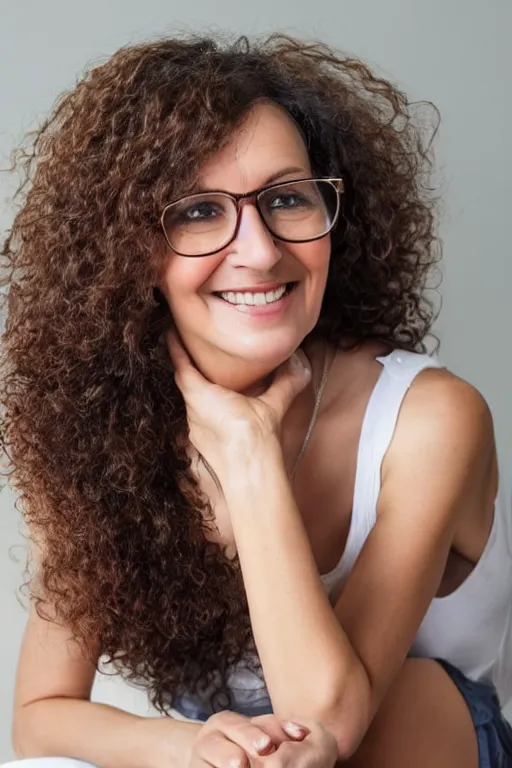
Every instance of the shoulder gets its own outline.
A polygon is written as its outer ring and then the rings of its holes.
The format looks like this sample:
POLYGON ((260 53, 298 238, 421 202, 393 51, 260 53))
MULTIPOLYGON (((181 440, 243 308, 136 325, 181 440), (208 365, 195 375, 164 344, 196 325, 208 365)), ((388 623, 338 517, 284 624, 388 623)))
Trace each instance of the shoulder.
POLYGON ((392 441, 384 458, 381 469, 381 488, 378 505, 379 515, 387 517, 400 526, 406 526, 408 520, 414 520, 424 533, 429 529, 433 534, 433 541, 437 541, 437 537, 461 535, 460 525, 465 529, 466 552, 473 551, 475 532, 488 518, 490 500, 495 498, 497 477, 495 472, 496 454, 492 417, 486 401, 476 388, 448 371, 439 369, 428 369, 421 372, 413 382, 403 402, 392 441), (467 525, 472 526, 469 535, 467 525))
POLYGON ((438 433, 444 436, 454 432, 468 439, 494 439, 493 421, 490 409, 483 395, 471 384, 444 368, 427 368, 418 374, 411 386, 402 406, 401 420, 403 424, 410 422, 416 427, 422 426, 422 430, 438 433))
POLYGON ((389 454, 390 462, 421 461, 427 462, 431 470, 441 473, 447 470, 467 475, 490 462, 495 450, 494 428, 490 409, 484 397, 474 386, 445 369, 429 368, 419 373, 413 382, 403 402, 389 454))
MULTIPOLYGON (((461 444, 483 452, 494 449, 494 428, 490 409, 483 395, 471 384, 444 368, 430 367, 416 375, 402 403, 391 447, 411 452, 419 443, 432 445, 440 442, 449 449, 461 444)), ((354 349, 343 352, 335 372, 339 374, 338 387, 334 387, 333 403, 348 402, 353 406, 359 397, 365 398, 370 395, 382 370, 382 364, 376 359, 381 356, 385 357, 393 350, 382 342, 367 342, 354 349)))

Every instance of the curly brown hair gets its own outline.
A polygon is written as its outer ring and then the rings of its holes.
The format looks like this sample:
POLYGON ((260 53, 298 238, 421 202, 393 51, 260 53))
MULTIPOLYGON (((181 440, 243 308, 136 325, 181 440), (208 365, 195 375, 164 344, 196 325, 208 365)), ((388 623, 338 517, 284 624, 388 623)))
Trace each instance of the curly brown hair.
POLYGON ((11 478, 33 538, 44 541, 37 583, 30 585, 39 613, 49 620, 48 604, 96 664, 99 652, 129 680, 146 685, 154 705, 165 713, 180 692, 207 685, 243 658, 253 639, 239 564, 209 540, 214 517, 191 472, 185 411, 162 338, 170 320, 168 307, 156 287, 167 252, 158 219, 165 204, 192 189, 201 167, 226 142, 257 100, 269 99, 285 108, 303 132, 315 175, 345 177, 344 215, 333 235, 329 278, 316 334, 338 345, 374 337, 409 349, 422 349, 435 312, 425 295, 428 275, 440 252, 434 226, 435 201, 430 188, 431 145, 406 96, 359 61, 320 43, 306 43, 281 34, 251 42, 245 36, 234 41, 191 36, 122 48, 105 63, 92 69, 58 104, 17 160, 26 180, 20 188, 21 205, 2 251, 10 288, 2 361, 2 445, 10 460, 11 478))

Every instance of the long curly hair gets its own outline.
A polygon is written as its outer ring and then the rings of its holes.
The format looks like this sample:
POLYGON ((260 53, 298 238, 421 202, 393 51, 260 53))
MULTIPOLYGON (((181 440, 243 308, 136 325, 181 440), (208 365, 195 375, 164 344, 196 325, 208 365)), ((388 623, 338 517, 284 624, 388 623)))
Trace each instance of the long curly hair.
POLYGON ((191 471, 185 410, 162 338, 170 320, 169 309, 156 288, 167 253, 158 219, 165 204, 193 189, 200 167, 226 143, 257 100, 269 99, 285 108, 302 130, 315 174, 345 177, 344 215, 332 236, 332 259, 320 318, 314 333, 336 345, 373 338, 404 348, 422 350, 436 311, 424 292, 440 251, 434 224, 436 201, 431 188, 431 145, 421 113, 398 88, 373 73, 364 63, 317 42, 307 43, 282 34, 255 40, 188 36, 126 47, 92 70, 58 101, 51 115, 18 152, 16 162, 24 177, 17 196, 21 203, 1 253, 9 287, 0 390, 2 446, 9 460, 10 476, 32 537, 42 543, 37 577, 30 586, 40 616, 65 623, 88 656, 97 664, 99 654, 129 681, 146 685, 153 705, 166 713, 181 692, 203 689, 219 678, 222 691, 230 668, 244 659, 253 641, 239 563, 212 542, 213 514, 191 471))

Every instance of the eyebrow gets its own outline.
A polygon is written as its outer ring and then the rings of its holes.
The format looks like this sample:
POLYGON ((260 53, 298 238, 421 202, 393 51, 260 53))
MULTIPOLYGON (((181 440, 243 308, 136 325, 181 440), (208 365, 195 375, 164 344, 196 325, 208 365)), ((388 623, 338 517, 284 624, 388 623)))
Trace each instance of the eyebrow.
POLYGON ((301 167, 290 166, 280 170, 270 175, 266 180, 265 185, 270 184, 282 177, 289 175, 293 173, 302 173, 308 175, 310 175, 311 172, 301 167))
MULTIPOLYGON (((271 184, 275 181, 279 180, 282 177, 296 173, 300 173, 307 177, 311 176, 311 171, 306 170, 304 167, 294 166, 289 166, 275 172, 268 176, 263 184, 259 185, 258 189, 267 185, 271 184)), ((220 191, 218 187, 214 188, 205 187, 201 185, 194 185, 194 188, 187 194, 198 194, 216 191, 220 191)))

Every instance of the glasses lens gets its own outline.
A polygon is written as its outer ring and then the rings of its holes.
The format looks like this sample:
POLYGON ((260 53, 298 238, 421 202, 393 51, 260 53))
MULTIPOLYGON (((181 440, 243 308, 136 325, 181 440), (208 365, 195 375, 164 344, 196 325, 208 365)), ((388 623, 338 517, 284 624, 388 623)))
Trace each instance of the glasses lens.
POLYGON ((190 196, 176 202, 166 208, 163 218, 163 225, 169 242, 172 248, 178 253, 190 256, 198 256, 209 253, 222 248, 232 237, 236 223, 236 207, 232 199, 221 193, 205 193, 190 196))
POLYGON ((258 200, 261 213, 270 231, 277 237, 290 242, 312 240, 320 237, 329 232, 338 213, 339 200, 337 191, 332 183, 326 180, 305 180, 282 184, 263 191, 259 196, 258 200))

